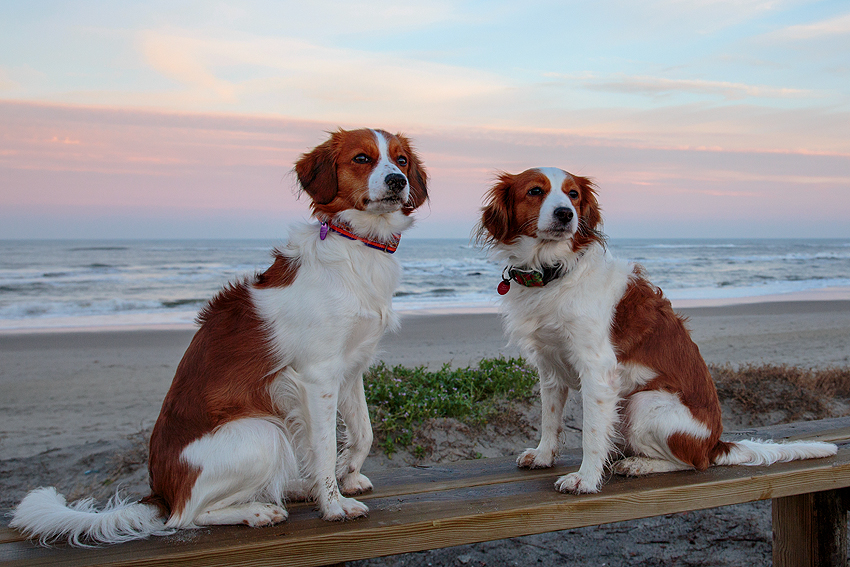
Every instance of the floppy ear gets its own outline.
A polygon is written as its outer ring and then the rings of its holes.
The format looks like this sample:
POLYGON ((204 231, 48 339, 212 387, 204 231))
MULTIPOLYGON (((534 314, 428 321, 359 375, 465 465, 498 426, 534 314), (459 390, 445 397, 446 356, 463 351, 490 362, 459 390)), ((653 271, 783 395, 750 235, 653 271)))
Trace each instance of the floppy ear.
POLYGON ((329 139, 311 151, 302 155, 295 165, 295 169, 299 183, 304 191, 310 196, 314 203, 322 205, 330 203, 337 196, 338 184, 336 172, 337 146, 337 141, 342 133, 341 129, 339 132, 333 133, 329 139))
POLYGON ((429 199, 427 189, 428 175, 421 160, 415 151, 409 139, 400 134, 396 134, 405 152, 408 156, 408 178, 410 193, 408 201, 402 208, 402 212, 407 215, 422 205, 429 199))
POLYGON ((511 228, 513 215, 511 208, 511 201, 510 197, 511 189, 515 179, 513 175, 503 172, 499 174, 497 183, 485 194, 485 205, 482 211, 482 216, 475 232, 475 239, 479 244, 490 245, 500 242, 508 244, 509 235, 513 233, 511 228))
POLYGON ((596 187, 590 178, 572 175, 574 180, 580 188, 581 198, 579 205, 579 220, 577 233, 573 239, 573 249, 577 250, 593 241, 604 243, 605 237, 599 229, 602 220, 600 207, 596 195, 596 187))

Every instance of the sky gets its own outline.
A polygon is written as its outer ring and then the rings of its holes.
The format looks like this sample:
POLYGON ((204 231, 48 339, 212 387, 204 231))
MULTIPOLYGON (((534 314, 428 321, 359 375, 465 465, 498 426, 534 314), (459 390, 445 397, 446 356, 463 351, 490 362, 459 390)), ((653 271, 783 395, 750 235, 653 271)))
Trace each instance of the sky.
POLYGON ((486 192, 498 171, 518 172, 534 166, 556 166, 596 180, 608 235, 617 238, 850 237, 850 4, 845 0, 600 0, 588 2, 298 1, 130 1, 0 1, 0 238, 285 238, 287 224, 310 217, 305 197, 298 198, 292 164, 336 128, 376 127, 410 136, 430 173, 430 204, 418 212, 414 237, 470 237, 486 192))

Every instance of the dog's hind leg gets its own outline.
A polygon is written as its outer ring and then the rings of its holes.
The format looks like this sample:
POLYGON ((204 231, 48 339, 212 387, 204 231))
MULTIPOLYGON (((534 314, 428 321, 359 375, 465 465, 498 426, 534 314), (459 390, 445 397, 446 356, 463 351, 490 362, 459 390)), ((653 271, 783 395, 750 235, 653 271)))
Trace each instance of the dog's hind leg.
POLYGON ((192 487, 191 494, 182 507, 173 511, 166 525, 170 527, 187 527, 193 525, 232 524, 245 524, 253 526, 267 525, 285 520, 288 515, 283 505, 283 495, 290 480, 297 477, 297 465, 291 445, 281 425, 272 419, 245 418, 230 422, 186 446, 181 455, 183 460, 199 473, 192 487))
POLYGON ((625 425, 624 432, 627 449, 634 456, 614 464, 613 472, 630 476, 637 476, 659 472, 694 469, 703 470, 710 465, 708 455, 717 438, 707 426, 694 418, 691 412, 681 401, 679 394, 660 390, 649 390, 632 394, 625 406, 625 425))

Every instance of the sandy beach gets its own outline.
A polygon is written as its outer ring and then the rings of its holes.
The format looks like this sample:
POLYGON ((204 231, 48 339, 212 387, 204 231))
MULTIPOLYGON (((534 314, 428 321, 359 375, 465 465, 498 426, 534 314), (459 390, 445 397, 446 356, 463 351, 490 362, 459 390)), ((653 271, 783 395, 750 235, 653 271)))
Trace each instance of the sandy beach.
MULTIPOLYGON (((99 469, 107 466, 113 453, 122 451, 133 445, 127 438, 153 425, 177 364, 193 334, 192 328, 112 329, 14 333, 0 333, 0 387, 3 393, 0 403, 0 474, 2 478, 2 507, 6 512, 29 487, 57 483, 67 486, 88 486, 97 480, 99 469)), ((713 307, 679 308, 688 319, 694 337, 708 363, 735 365, 769 363, 816 367, 850 365, 850 300, 826 301, 777 301, 713 307)), ((483 357, 519 354, 506 344, 498 314, 489 310, 454 314, 404 314, 401 332, 384 337, 378 359, 390 365, 439 367, 447 363, 456 367, 476 364, 483 357)), ((418 554, 423 562, 409 558, 362 564, 379 565, 459 564, 470 558, 484 557, 474 564, 496 565, 496 557, 507 556, 507 551, 486 544, 458 550, 418 554)), ((723 512, 735 522, 754 522, 752 513, 728 509, 723 512)), ((144 470, 136 465, 135 477, 126 481, 131 488, 144 491, 144 470)), ((545 556, 557 547, 545 538, 536 538, 532 546, 545 556)), ((367 461, 367 468, 387 462, 380 454, 367 461)), ((523 441, 509 440, 522 446, 502 448, 507 455, 524 447, 523 441)), ((531 431, 525 443, 536 443, 536 433, 531 431)), ((769 532, 769 512, 766 526, 750 526, 769 532)), ((759 514, 759 505, 748 505, 759 514)))

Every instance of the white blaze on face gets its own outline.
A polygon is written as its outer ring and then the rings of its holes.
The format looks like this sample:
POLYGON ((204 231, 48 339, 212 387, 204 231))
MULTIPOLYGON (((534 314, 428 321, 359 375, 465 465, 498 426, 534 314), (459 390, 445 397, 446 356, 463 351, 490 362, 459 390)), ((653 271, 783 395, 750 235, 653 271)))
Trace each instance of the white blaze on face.
MULTIPOLYGON (((391 196, 392 194, 386 182, 387 176, 395 173, 404 176, 404 174, 395 163, 389 153, 389 147, 387 139, 382 133, 372 130, 374 136, 379 150, 379 158, 368 180, 369 198, 371 202, 376 202, 391 196)), ((398 198, 401 203, 407 202, 409 195, 409 182, 402 191, 398 194, 398 198)))
POLYGON ((564 233, 573 234, 577 230, 578 220, 578 214, 569 197, 564 191, 564 184, 567 179, 568 173, 558 168, 547 167, 538 169, 549 179, 551 190, 542 203, 538 218, 538 234, 544 236, 553 233, 560 236, 564 233), (566 208, 572 211, 572 220, 566 225, 555 216, 555 210, 566 208))

